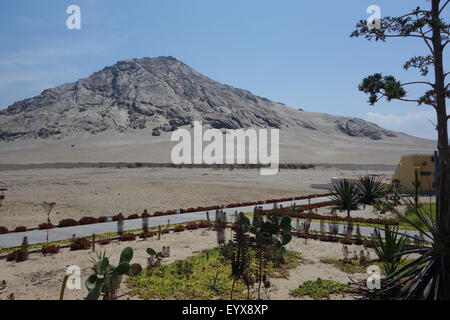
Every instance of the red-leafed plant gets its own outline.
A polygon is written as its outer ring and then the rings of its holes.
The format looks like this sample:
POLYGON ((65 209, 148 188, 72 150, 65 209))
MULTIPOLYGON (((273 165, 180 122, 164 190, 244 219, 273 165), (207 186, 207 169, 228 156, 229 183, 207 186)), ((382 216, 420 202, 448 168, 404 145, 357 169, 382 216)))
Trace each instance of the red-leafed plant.
POLYGON ((180 225, 179 225, 174 228, 174 232, 182 232, 186 230, 186 228, 184 226, 180 225))
POLYGON ((128 216, 127 219, 130 220, 137 219, 141 218, 140 215, 136 214, 132 214, 128 216))
POLYGON ((8 261, 16 261, 19 254, 20 254, 20 250, 16 250, 14 251, 13 251, 7 254, 6 259, 8 261))
POLYGON ((111 243, 112 241, 112 239, 101 239, 100 241, 99 239, 99 244, 102 245, 107 245, 111 243))
POLYGON ((5 234, 9 233, 9 232, 8 228, 4 227, 5 226, 0 226, 0 234, 5 234))
POLYGON ((319 236, 319 240, 322 241, 327 242, 331 242, 332 237, 331 236, 323 235, 321 236, 319 236))
POLYGON ((342 238, 340 239, 340 243, 346 245, 353 245, 354 243, 355 242, 351 239, 347 237, 342 238))
POLYGON ((51 245, 47 246, 43 246, 41 250, 41 253, 44 254, 55 254, 59 252, 60 251, 60 247, 55 245, 51 245))
POLYGON ((59 222, 58 227, 62 228, 63 227, 68 227, 75 226, 79 225, 78 221, 77 221, 73 219, 64 219, 59 222))
POLYGON ((27 227, 23 226, 19 226, 15 228, 14 232, 18 233, 19 232, 26 232, 28 230, 27 227))
POLYGON ((197 224, 198 228, 207 228, 209 227, 209 223, 206 221, 202 221, 197 224))
POLYGON ((124 234, 120 236, 120 241, 134 241, 136 239, 136 235, 132 233, 126 233, 128 234, 124 234))
POLYGON ((80 225, 84 225, 95 224, 99 222, 99 219, 92 217, 84 217, 80 219, 79 222, 80 225))
POLYGON ((198 229, 198 227, 196 223, 191 223, 187 224, 185 228, 188 230, 194 230, 198 229))
POLYGON ((83 250, 90 249, 91 247, 91 242, 86 238, 77 238, 71 241, 70 250, 74 251, 79 250, 83 250))
POLYGON ((157 235, 157 233, 152 231, 150 231, 145 233, 143 232, 139 234, 139 238, 150 238, 157 235))
POLYGON ((123 213, 119 213, 118 215, 113 216, 113 221, 118 221, 125 220, 125 217, 121 214, 123 213))
POLYGON ((55 228, 55 226, 53 224, 49 223, 41 223, 43 224, 39 224, 38 229, 41 230, 46 230, 55 228))

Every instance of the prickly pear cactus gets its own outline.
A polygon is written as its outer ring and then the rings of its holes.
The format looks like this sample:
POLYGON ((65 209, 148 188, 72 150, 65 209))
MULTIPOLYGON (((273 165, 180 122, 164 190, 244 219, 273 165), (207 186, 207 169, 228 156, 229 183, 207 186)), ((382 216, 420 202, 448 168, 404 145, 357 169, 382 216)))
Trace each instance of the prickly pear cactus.
POLYGON ((133 248, 127 247, 121 253, 119 264, 117 266, 111 265, 105 252, 102 254, 97 252, 97 260, 93 260, 93 272, 86 281, 86 286, 89 292, 86 298, 88 300, 98 300, 103 294, 103 299, 106 300, 116 299, 116 293, 119 288, 123 278, 123 275, 136 276, 142 271, 142 267, 138 264, 130 264, 133 257, 133 248))

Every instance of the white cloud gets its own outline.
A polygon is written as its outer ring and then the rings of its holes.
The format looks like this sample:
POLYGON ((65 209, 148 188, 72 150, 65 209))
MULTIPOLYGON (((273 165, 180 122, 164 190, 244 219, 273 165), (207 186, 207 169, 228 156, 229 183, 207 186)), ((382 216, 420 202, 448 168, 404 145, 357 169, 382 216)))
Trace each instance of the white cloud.
POLYGON ((404 115, 372 113, 367 113, 367 120, 375 123, 382 127, 390 130, 402 132, 411 135, 434 140, 437 139, 437 133, 435 129, 436 117, 434 109, 433 109, 416 112, 408 113, 404 115))

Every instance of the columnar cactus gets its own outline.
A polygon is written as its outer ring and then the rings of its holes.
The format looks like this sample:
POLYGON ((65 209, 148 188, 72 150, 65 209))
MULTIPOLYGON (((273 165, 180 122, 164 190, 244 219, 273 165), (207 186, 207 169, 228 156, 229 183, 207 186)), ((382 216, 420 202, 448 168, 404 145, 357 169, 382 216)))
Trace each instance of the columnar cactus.
POLYGON ((20 248, 16 257, 16 262, 21 262, 27 260, 28 256, 28 248, 29 244, 27 238, 28 237, 24 237, 22 243, 21 248, 20 248))
POLYGON ((117 232, 119 235, 123 235, 124 229, 124 218, 122 214, 123 213, 119 213, 117 220, 117 232))
POLYGON ((147 210, 148 209, 145 209, 141 217, 142 217, 142 226, 144 237, 144 239, 146 239, 149 231, 149 219, 150 215, 147 210))

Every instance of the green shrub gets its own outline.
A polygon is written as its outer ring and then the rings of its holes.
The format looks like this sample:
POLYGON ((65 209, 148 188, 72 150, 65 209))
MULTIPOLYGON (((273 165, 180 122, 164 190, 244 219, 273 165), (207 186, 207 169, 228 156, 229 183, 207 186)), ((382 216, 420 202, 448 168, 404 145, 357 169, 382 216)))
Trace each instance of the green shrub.
POLYGON ((338 294, 343 293, 347 286, 347 285, 339 282, 328 280, 323 280, 319 279, 315 281, 306 281, 303 285, 296 289, 290 290, 290 295, 294 297, 300 297, 309 296, 316 300, 325 299, 329 299, 331 294, 338 294))

